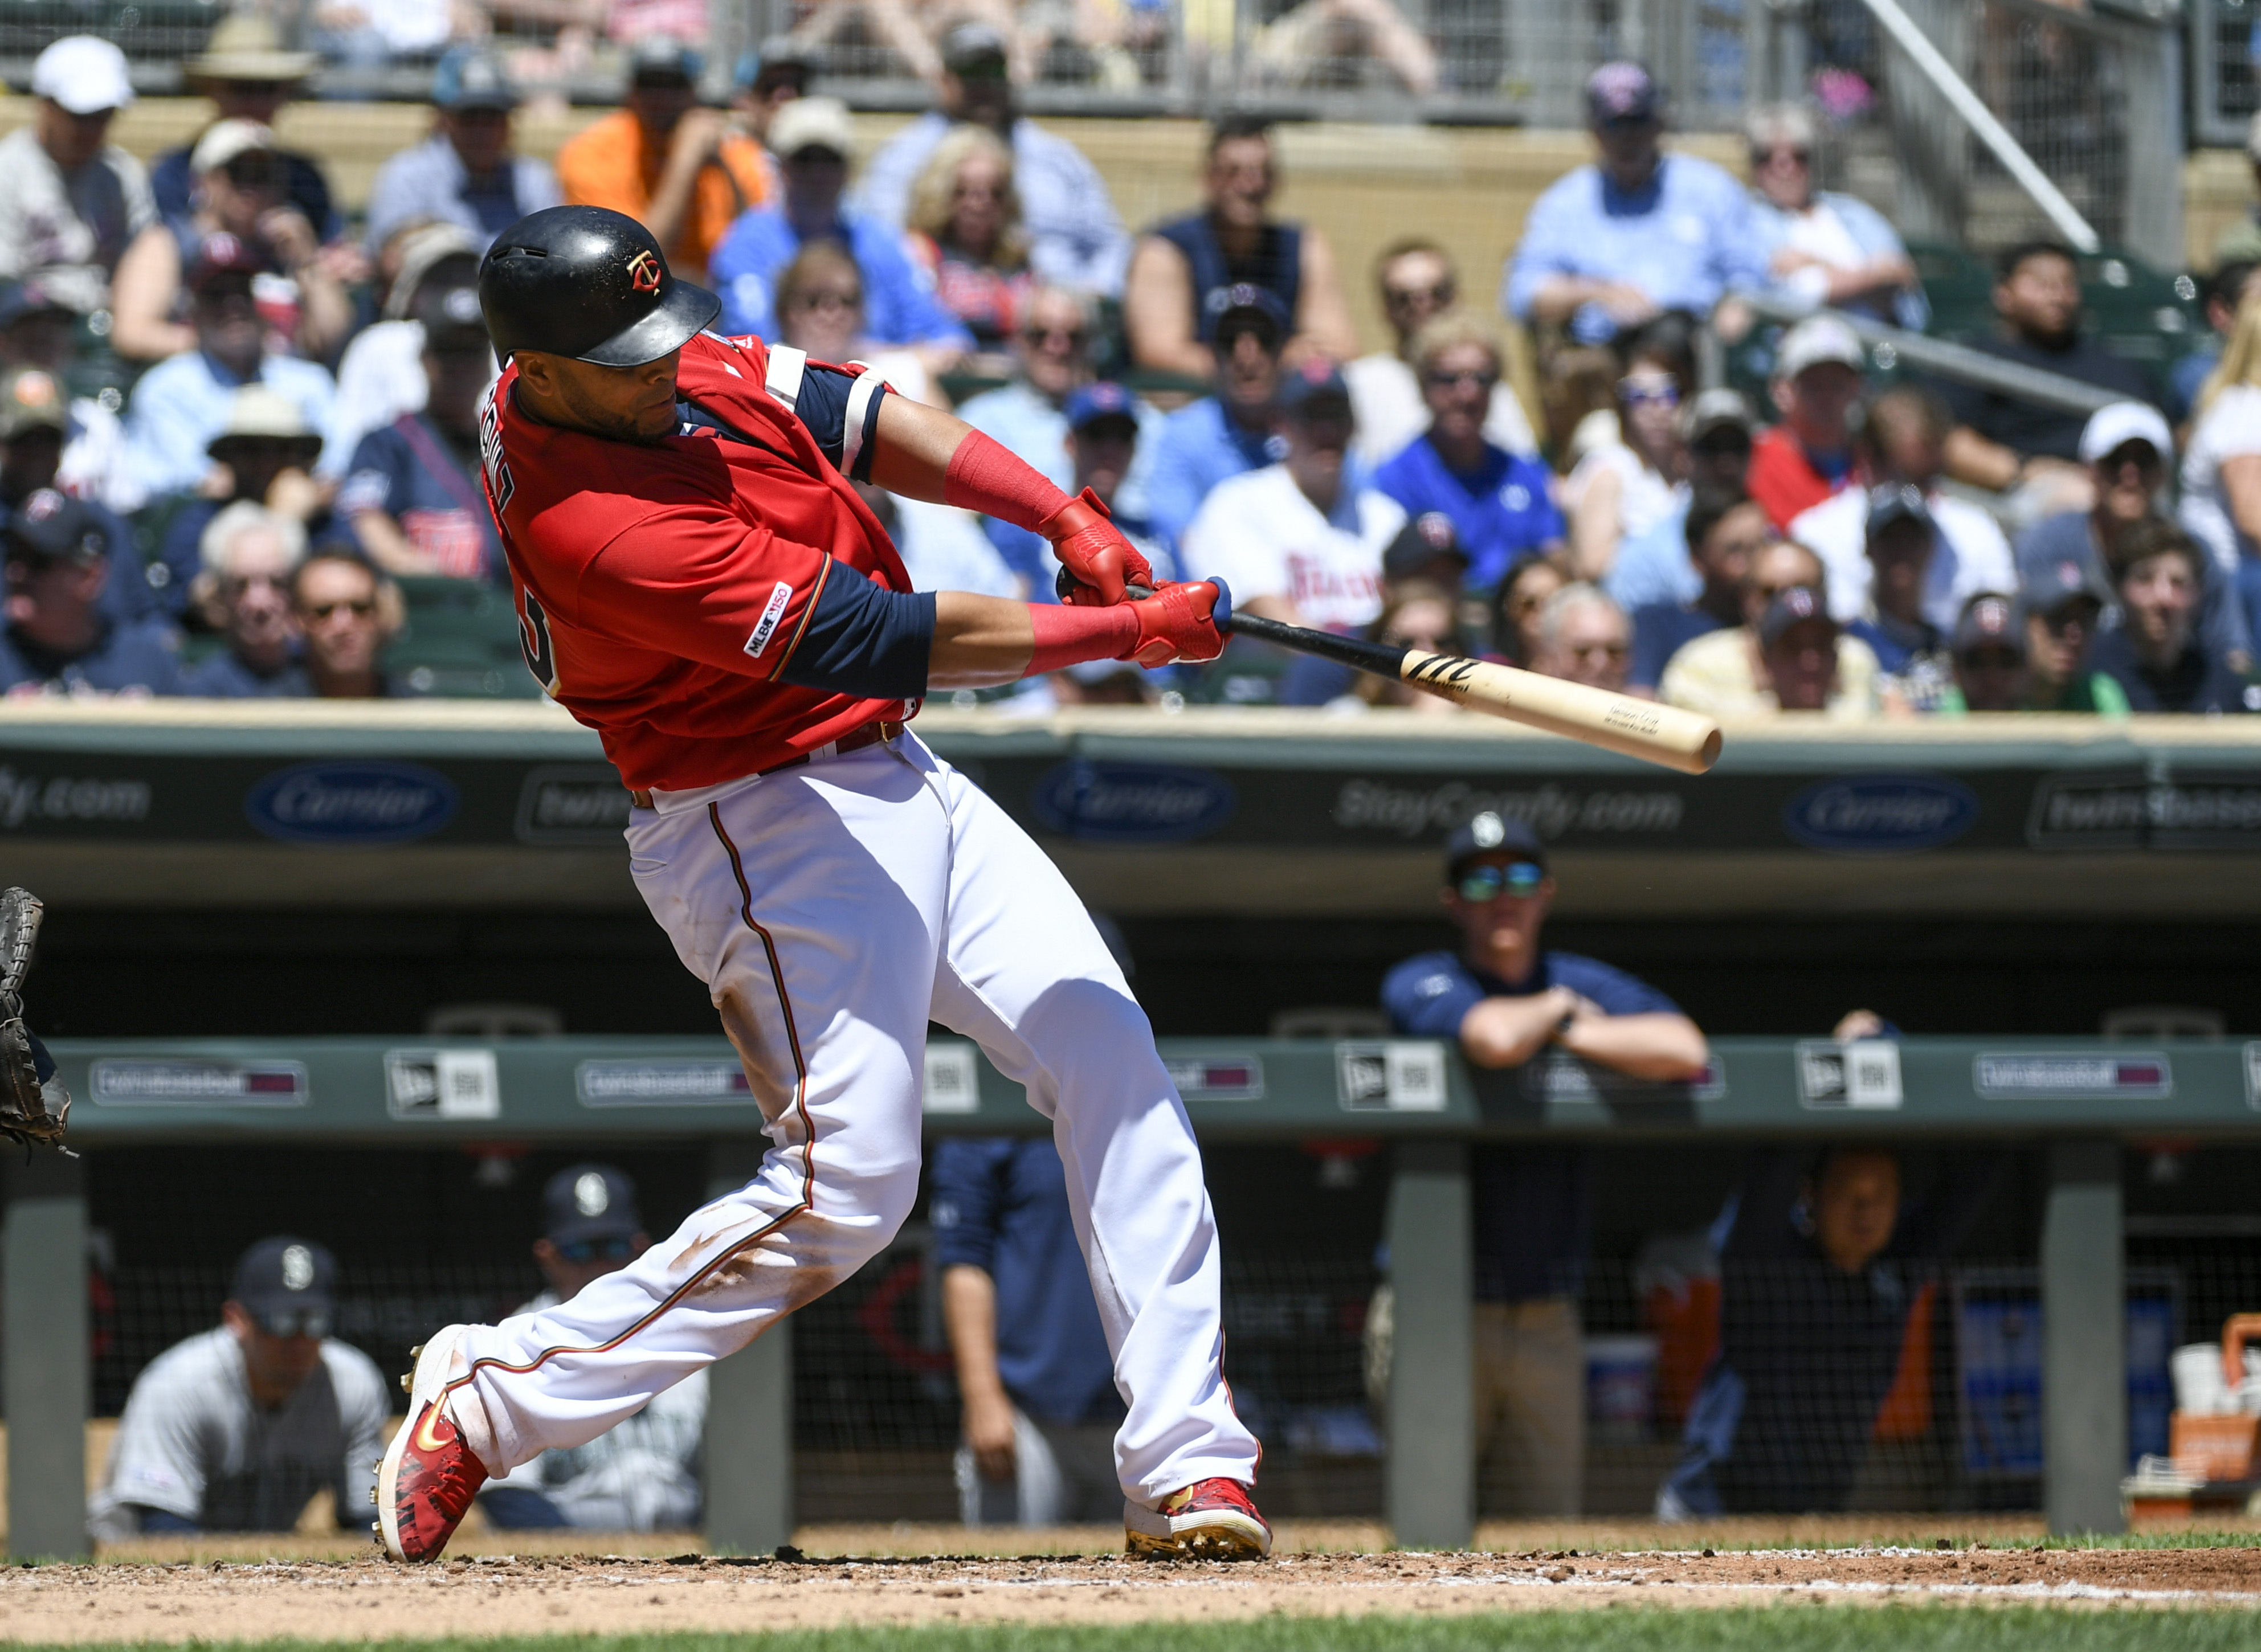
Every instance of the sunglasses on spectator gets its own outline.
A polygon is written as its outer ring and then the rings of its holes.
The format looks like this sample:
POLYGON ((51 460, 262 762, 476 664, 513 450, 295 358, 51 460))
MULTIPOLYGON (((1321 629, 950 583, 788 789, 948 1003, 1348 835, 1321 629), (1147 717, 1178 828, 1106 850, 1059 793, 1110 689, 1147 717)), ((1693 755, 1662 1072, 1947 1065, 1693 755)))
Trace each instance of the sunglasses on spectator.
POLYGON ((1023 329, 1021 336, 1030 346, 1044 346, 1059 340, 1072 348, 1080 348, 1084 343, 1087 335, 1082 327, 1048 327, 1031 324, 1023 329))
POLYGON ((1811 157, 1810 151, 1803 147, 1786 146, 1779 146, 1768 148, 1754 148, 1752 152, 1752 164, 1755 167, 1763 167, 1779 160, 1787 160, 1799 166, 1810 165, 1811 157))
POLYGON ((2085 604, 2076 604, 2040 613, 2038 617, 2045 629, 2054 635, 2061 636, 2071 632, 2085 632, 2093 630, 2097 614, 2085 604))
POLYGON ((2025 663, 2023 655, 2009 648, 1998 646, 1987 646, 1967 650, 1959 656, 1960 663, 1971 669, 2007 670, 2017 669, 2025 663))
POLYGON ((632 1241, 625 1236, 607 1239, 577 1241, 556 1244, 556 1249, 562 1259, 573 1263, 585 1263, 598 1260, 621 1262, 630 1259, 633 1253, 632 1241))
POLYGON ((1619 381, 1617 392, 1620 399, 1631 405, 1659 405, 1666 407, 1678 407, 1682 395, 1677 385, 1669 382, 1644 381, 1628 378, 1619 381))
POLYGON ((280 1310, 255 1315, 255 1320, 262 1331, 269 1336, 286 1339, 302 1336, 317 1339, 327 1336, 331 1325, 330 1316, 327 1311, 309 1308, 301 1310, 280 1310))
POLYGON ((1503 892, 1522 900, 1536 895, 1547 879, 1546 869, 1533 862, 1518 862, 1508 865, 1485 864, 1470 868, 1461 874, 1456 881, 1457 890, 1462 899, 1473 904, 1492 900, 1503 892))
POLYGON ((1439 389, 1454 389, 1472 384, 1488 393, 1499 383, 1499 375, 1493 370, 1465 369, 1458 372, 1430 371, 1424 375, 1428 387, 1439 389))
POLYGON ((796 294, 791 307, 805 311, 851 310, 860 308, 862 302, 860 294, 838 290, 818 290, 796 294))
POLYGON ((264 155, 246 155, 229 161, 221 168, 232 184, 241 190, 276 187, 281 182, 281 168, 271 157, 264 155))
POLYGON ((1626 657, 1629 651, 1626 643, 1614 641, 1594 641, 1568 645, 1568 652, 1579 658, 1601 655, 1615 661, 1626 657))
POLYGON ((1423 302, 1439 308, 1450 307, 1456 298, 1456 289, 1452 282, 1440 282, 1425 288, 1405 289, 1389 288, 1385 290, 1386 302, 1392 305, 1409 305, 1423 302))
POLYGON ((342 610, 358 619, 366 619, 375 615, 377 605, 375 599, 371 598, 336 601, 313 605, 305 609, 305 615, 317 621, 327 621, 342 610))

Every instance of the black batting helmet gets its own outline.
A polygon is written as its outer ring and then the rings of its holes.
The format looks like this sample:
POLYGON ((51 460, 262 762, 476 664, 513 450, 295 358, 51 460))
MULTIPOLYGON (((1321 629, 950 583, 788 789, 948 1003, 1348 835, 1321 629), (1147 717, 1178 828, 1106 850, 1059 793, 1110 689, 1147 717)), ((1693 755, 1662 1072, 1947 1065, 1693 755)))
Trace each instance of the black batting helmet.
POLYGON ((622 368, 642 365, 673 352, 717 318, 721 305, 715 296, 670 275, 659 244, 642 224, 624 214, 594 206, 569 205, 539 211, 518 220, 497 237, 479 265, 478 297, 499 361, 518 348, 555 354, 598 365, 622 368))

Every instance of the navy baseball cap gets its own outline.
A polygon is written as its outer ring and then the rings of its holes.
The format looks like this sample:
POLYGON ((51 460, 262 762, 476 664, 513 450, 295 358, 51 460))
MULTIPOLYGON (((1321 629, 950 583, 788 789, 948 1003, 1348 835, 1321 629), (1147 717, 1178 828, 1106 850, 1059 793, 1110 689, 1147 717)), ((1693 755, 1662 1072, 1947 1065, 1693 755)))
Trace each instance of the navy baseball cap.
POLYGON ((313 1241, 280 1234, 258 1241, 237 1261, 228 1296, 273 1334, 326 1335, 335 1314, 336 1260, 326 1248, 313 1241))
POLYGON ((452 47, 441 57, 434 72, 431 102, 440 108, 449 110, 511 110, 520 103, 500 57, 484 47, 468 44, 452 47))
POLYGON ((1959 657, 1981 647, 1994 647, 2006 648, 2021 658, 2028 653, 2024 633, 2010 599, 1996 593, 1984 593, 1971 598, 1965 605, 1955 629, 1952 642, 1953 653, 1959 657))
POLYGON ((1525 820, 1485 810, 1454 829, 1446 840, 1447 878, 1456 878, 1465 863, 1480 855, 1501 852, 1525 858, 1544 868, 1547 855, 1535 830, 1525 820))
POLYGON ((1770 647, 1791 630, 1802 624, 1818 620, 1836 627, 1821 590, 1811 586, 1793 586, 1778 592, 1762 616, 1757 628, 1762 644, 1770 647))
POLYGON ((1446 578, 1457 579, 1472 560, 1460 540, 1450 516, 1432 510, 1414 517, 1403 527, 1382 554, 1382 574, 1385 580, 1394 582, 1412 578, 1435 567, 1440 561, 1451 561, 1458 566, 1446 578))
POLYGON ((2018 602, 2021 615, 2052 615, 2074 600, 2088 603, 2099 611, 2110 605, 2114 597, 2084 562, 2071 557, 2062 557, 2021 568, 2018 602))
POLYGON ((543 1196, 544 1234, 553 1244, 563 1245, 587 1240, 628 1238, 642 1231, 635 1186, 626 1175, 612 1166, 584 1162, 557 1172, 546 1184, 543 1196))
POLYGON ((85 564, 108 553, 108 537, 98 518, 87 504, 53 489, 36 490, 8 517, 4 536, 10 554, 32 563, 67 560, 85 564))
POLYGON ((1205 300, 1205 307, 1214 320, 1212 332, 1220 347, 1230 336, 1245 330, 1261 333, 1268 347, 1276 348, 1289 334, 1293 320, 1281 299, 1269 290, 1246 282, 1210 290, 1205 300))
POLYGON ((1322 357, 1307 358, 1293 370, 1281 375, 1276 400, 1281 409, 1292 416, 1308 416, 1321 404, 1339 402, 1346 412, 1351 405, 1349 386, 1338 367, 1322 357))
POLYGON ((1092 425, 1111 418, 1130 421, 1135 428, 1138 416, 1134 397, 1123 385, 1111 381, 1099 381, 1079 387, 1068 397, 1065 411, 1067 426, 1072 432, 1080 431, 1092 425))
POLYGON ((1622 60, 1603 64, 1587 79, 1585 92, 1590 120, 1595 125, 1649 122, 1659 118, 1662 101, 1661 89, 1648 69, 1639 62, 1622 60))
POLYGON ((1866 532, 1870 537, 1900 521, 1917 521, 1929 527, 1935 525, 1921 491, 1910 483, 1885 483, 1874 488, 1869 495, 1866 532))

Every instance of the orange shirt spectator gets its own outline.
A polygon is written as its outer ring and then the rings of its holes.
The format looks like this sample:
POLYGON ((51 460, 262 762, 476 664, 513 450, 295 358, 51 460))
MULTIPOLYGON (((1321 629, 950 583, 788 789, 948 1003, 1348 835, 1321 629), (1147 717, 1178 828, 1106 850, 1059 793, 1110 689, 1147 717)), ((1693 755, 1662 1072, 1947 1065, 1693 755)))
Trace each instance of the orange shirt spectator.
POLYGON ((693 281, 702 281, 709 256, 729 226, 744 210, 766 199, 767 174, 757 142, 729 128, 723 112, 694 106, 698 55, 677 41, 652 36, 638 43, 626 107, 587 127, 560 150, 556 165, 566 202, 617 210, 640 219, 666 247, 673 272, 693 281))

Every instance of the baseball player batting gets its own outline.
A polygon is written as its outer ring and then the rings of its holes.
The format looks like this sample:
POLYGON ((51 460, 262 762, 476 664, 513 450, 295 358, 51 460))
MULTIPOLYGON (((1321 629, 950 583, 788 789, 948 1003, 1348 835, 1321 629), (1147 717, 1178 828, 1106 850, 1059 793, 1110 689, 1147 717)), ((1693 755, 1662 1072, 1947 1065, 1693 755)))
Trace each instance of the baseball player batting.
POLYGON ((1115 1442, 1130 1549, 1162 1555, 1263 1556, 1271 1536, 1249 1493, 1260 1455, 1222 1377, 1218 1240, 1188 1116, 1123 976, 1063 876, 995 805, 906 727, 929 690, 996 683, 1103 657, 1152 665, 1216 657, 1225 593, 1212 583, 1168 585, 1133 600, 1152 572, 1090 496, 1072 499, 984 434, 890 390, 873 371, 707 333, 718 299, 671 275, 657 242, 634 219, 600 209, 563 206, 528 216, 496 240, 479 268, 479 294, 503 372, 481 417, 484 481, 514 583, 526 661, 551 695, 600 734, 634 800, 628 840, 633 878, 686 967, 706 983, 761 1106, 771 1146, 753 1182, 693 1212, 673 1235, 561 1305, 488 1325, 446 1327, 417 1355, 406 1424, 381 1461, 377 1494, 383 1545, 403 1561, 438 1556, 484 1482, 550 1448, 585 1443, 857 1271, 907 1219, 919 1185, 923 1041, 930 1019, 972 1038, 1051 1122, 1127 1416, 1115 1442), (1044 534, 1078 583, 1070 606, 917 591, 855 482, 996 516, 1044 534))

